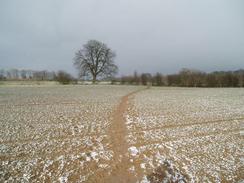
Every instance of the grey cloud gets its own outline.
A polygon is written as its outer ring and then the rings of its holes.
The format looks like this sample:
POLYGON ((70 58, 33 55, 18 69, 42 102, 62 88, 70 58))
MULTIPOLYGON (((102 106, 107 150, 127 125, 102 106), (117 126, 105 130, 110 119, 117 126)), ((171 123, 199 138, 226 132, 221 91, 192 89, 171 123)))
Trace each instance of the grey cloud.
POLYGON ((116 61, 120 68, 120 74, 127 74, 136 70, 139 72, 155 72, 160 71, 166 73, 176 72, 183 67, 195 68, 207 71, 223 69, 224 70, 244 68, 244 2, 241 0, 232 1, 228 0, 206 0, 202 1, 198 0, 122 0, 103 0, 72 0, 68 1, 62 0, 44 0, 40 1, 24 0, 20 1, 16 0, 1 0, 0 5, 0 67, 8 68, 12 67, 55 70, 64 69, 70 72, 75 73, 72 63, 74 52, 82 46, 88 39, 97 39, 106 43, 117 52, 117 57, 116 61))

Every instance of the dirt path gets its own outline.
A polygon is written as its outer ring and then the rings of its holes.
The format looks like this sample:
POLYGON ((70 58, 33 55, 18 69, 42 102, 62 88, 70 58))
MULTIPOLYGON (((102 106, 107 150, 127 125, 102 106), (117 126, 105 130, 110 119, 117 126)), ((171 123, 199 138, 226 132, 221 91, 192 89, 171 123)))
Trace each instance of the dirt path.
POLYGON ((111 143, 114 154, 114 159, 112 167, 112 171, 110 175, 106 178, 105 182, 108 183, 133 183, 137 181, 136 176, 129 172, 129 167, 130 161, 129 163, 128 145, 126 139, 127 131, 125 115, 126 112, 129 108, 129 101, 133 95, 141 91, 142 90, 138 90, 133 92, 132 92, 122 98, 120 103, 115 111, 113 115, 113 121, 109 130, 110 140, 111 138, 111 143))
MULTIPOLYGON (((113 158, 109 161, 109 165, 112 169, 105 169, 98 167, 98 162, 93 162, 87 165, 86 169, 88 176, 86 182, 93 183, 133 183, 137 182, 138 177, 136 177, 135 172, 131 173, 129 170, 131 162, 130 163, 130 158, 128 150, 129 147, 126 139, 127 133, 126 118, 125 114, 129 111, 132 106, 130 104, 135 94, 146 89, 142 88, 128 94, 122 97, 118 105, 115 109, 111 116, 112 118, 111 124, 107 132, 108 137, 108 144, 110 144, 111 149, 113 152, 113 158)), ((44 138, 30 139, 32 138, 15 141, 5 141, 0 143, 11 145, 15 145, 34 142, 41 142, 46 141, 46 138, 42 137, 44 138)), ((77 140, 86 134, 78 134, 76 135, 64 135, 56 137, 49 138, 48 140, 67 140, 77 138, 77 140)), ((21 157, 11 156, 0 156, 0 160, 16 160, 20 158, 28 158, 28 154, 21 154, 21 157)), ((45 160, 46 154, 38 154, 39 159, 41 157, 45 160)), ((79 179, 79 177, 75 175, 73 180, 79 179)), ((53 170, 59 169, 56 166, 53 170)), ((85 151, 85 146, 84 149, 79 150, 81 151, 85 151)), ((72 103, 64 103, 67 104, 74 104, 72 103)), ((57 153, 53 156, 58 156, 57 153)), ((39 104, 42 105, 48 105, 46 104, 39 104)), ((43 170, 37 170, 41 172, 43 170)), ((107 126, 103 128, 108 128, 107 126)), ((91 133, 88 135, 92 135, 91 133)), ((76 168, 79 169, 79 167, 76 168)))

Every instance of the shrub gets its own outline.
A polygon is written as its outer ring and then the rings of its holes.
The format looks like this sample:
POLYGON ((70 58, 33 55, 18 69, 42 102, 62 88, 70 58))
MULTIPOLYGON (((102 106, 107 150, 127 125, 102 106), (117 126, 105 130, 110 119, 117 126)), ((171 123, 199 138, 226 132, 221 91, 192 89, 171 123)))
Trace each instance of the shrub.
POLYGON ((58 71, 57 76, 56 74, 56 79, 59 83, 64 84, 69 84, 74 81, 74 78, 68 73, 64 71, 58 71))

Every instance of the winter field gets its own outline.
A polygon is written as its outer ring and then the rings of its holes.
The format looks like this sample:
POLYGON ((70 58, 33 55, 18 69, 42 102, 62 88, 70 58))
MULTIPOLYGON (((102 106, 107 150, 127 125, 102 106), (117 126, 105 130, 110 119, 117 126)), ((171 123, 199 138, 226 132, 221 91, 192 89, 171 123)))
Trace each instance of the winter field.
POLYGON ((149 88, 132 86, 90 85, 63 86, 59 85, 25 86, 0 86, 0 182, 103 182, 155 183, 162 182, 233 182, 244 183, 244 89, 177 88, 159 87, 153 87, 149 88))

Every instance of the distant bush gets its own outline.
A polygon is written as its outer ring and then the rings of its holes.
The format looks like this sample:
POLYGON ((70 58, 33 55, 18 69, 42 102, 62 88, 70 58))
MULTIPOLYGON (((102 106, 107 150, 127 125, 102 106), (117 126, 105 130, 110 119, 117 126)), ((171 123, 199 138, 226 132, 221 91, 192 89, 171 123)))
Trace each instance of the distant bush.
POLYGON ((59 83, 64 84, 69 84, 75 82, 74 78, 68 73, 64 71, 58 71, 56 75, 56 79, 59 83))

